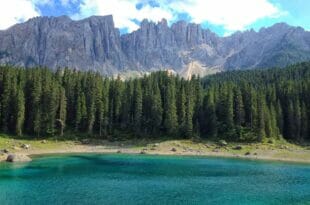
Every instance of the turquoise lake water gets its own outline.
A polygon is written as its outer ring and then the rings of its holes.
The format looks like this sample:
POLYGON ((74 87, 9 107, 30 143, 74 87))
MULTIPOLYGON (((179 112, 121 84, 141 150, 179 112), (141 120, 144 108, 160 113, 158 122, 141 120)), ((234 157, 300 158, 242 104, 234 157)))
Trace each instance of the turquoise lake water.
POLYGON ((54 155, 36 158, 31 163, 16 164, 0 163, 0 205, 39 204, 47 205, 68 204, 124 204, 128 205, 135 204, 221 204, 280 204, 310 204, 310 165, 285 163, 216 158, 134 155, 113 154, 109 155, 85 154, 81 155, 54 155))

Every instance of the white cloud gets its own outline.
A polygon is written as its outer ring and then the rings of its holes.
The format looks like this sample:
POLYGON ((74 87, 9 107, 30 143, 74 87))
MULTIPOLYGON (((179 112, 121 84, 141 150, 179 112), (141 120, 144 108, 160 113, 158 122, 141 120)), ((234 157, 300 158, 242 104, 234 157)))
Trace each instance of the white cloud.
POLYGON ((188 0, 184 1, 179 1, 172 3, 172 7, 179 12, 187 13, 191 17, 193 22, 197 23, 201 23, 207 21, 212 24, 224 26, 225 29, 231 31, 240 30, 244 30, 246 26, 250 25, 259 19, 266 17, 272 17, 270 18, 278 17, 283 13, 275 6, 266 0, 215 0, 188 0))
MULTIPOLYGON (((178 14, 185 13, 190 17, 192 22, 197 23, 209 22, 210 24, 223 26, 226 32, 224 33, 230 33, 237 30, 243 30, 256 21, 263 18, 276 18, 286 13, 267 0, 179 0, 159 0, 155 1, 157 6, 153 7, 149 5, 148 0, 80 0, 79 6, 79 13, 73 15, 72 18, 77 19, 88 17, 92 15, 108 15, 112 14, 117 28, 126 28, 129 32, 138 29, 139 27, 135 20, 141 21, 145 18, 155 22, 160 21, 163 17, 170 23, 178 19, 178 14), (137 4, 144 5, 139 9, 135 8, 137 4)), ((42 5, 54 6, 55 0, 10 0, 3 2, 5 0, 1 0, 0 15, 0 29, 5 29, 16 23, 22 22, 32 17, 40 15, 40 11, 35 6, 42 5)), ((79 1, 77 0, 58 0, 65 7, 71 5, 76 5, 79 1)))
POLYGON ((40 15, 39 11, 35 8, 34 3, 30 0, 10 0, 3 2, 4 1, 1 2, 0 11, 0 28, 1 30, 6 29, 11 26, 17 23, 22 22, 30 18, 40 15))
POLYGON ((147 4, 144 5, 140 10, 136 8, 136 4, 142 2, 138 0, 112 0, 114 1, 108 0, 84 0, 80 6, 80 13, 74 18, 82 18, 87 17, 91 15, 108 15, 112 14, 113 16, 116 27, 121 28, 125 28, 129 31, 135 30, 139 27, 133 20, 141 21, 145 18, 156 22, 164 18, 168 20, 171 20, 173 16, 172 12, 164 8, 160 7, 152 7, 147 4))
POLYGON ((87 17, 91 15, 113 15, 116 26, 120 28, 126 28, 130 31, 135 30, 139 27, 131 20, 135 19, 139 21, 146 18, 155 22, 165 18, 170 22, 176 20, 178 14, 185 13, 190 17, 192 22, 199 23, 208 22, 215 25, 223 26, 226 31, 230 32, 238 30, 243 30, 248 26, 260 19, 268 17, 271 18, 276 18, 285 13, 267 0, 185 0, 181 1, 177 0, 159 0, 155 1, 159 7, 151 7, 146 0, 83 0, 80 6, 80 13, 75 17, 80 18, 87 17), (136 7, 136 3, 141 3, 144 5, 139 11, 136 7))

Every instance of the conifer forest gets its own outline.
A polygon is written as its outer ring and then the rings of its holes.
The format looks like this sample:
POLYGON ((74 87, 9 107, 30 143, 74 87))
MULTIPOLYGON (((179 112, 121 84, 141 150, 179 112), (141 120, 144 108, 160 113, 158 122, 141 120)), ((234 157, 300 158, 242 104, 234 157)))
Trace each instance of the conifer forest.
POLYGON ((163 71, 152 73, 141 78, 124 80, 104 77, 94 72, 84 72, 67 69, 53 71, 43 68, 24 69, 7 66, 0 66, 0 132, 36 138, 43 136, 61 136, 66 137, 66 132, 73 132, 87 134, 97 138, 104 138, 121 133, 127 133, 136 138, 183 138, 222 139, 233 141, 263 141, 267 139, 278 139, 282 138, 293 141, 305 141, 310 140, 310 63, 300 63, 284 68, 260 69, 252 70, 230 71, 201 78, 193 76, 190 81, 163 71))

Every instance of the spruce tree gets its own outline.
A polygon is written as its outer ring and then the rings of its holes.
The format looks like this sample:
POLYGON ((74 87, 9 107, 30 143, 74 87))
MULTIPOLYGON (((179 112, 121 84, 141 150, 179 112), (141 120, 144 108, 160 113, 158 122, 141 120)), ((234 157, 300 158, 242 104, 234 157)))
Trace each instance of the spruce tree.
POLYGON ((150 114, 150 120, 151 130, 151 134, 159 134, 159 132, 162 122, 163 109, 162 106, 162 101, 159 87, 157 83, 153 83, 153 94, 151 95, 151 99, 150 114))
POLYGON ((164 110, 165 114, 164 123, 164 127, 166 131, 167 134, 171 135, 175 135, 178 127, 177 120, 176 108, 175 89, 175 85, 172 79, 168 79, 165 95, 165 105, 164 110))
POLYGON ((307 109, 305 103, 303 102, 301 106, 301 135, 302 139, 306 140, 309 139, 310 134, 309 131, 309 120, 307 114, 307 109))
POLYGON ((135 79, 134 85, 133 102, 133 119, 135 131, 138 135, 140 132, 142 121, 142 93, 140 81, 136 80, 135 79))
POLYGON ((17 109, 16 118, 16 124, 15 131, 16 135, 21 136, 23 131, 24 120, 25 110, 25 102, 23 90, 20 87, 17 92, 16 101, 16 111, 17 109))
POLYGON ((244 125, 245 118, 245 114, 243 102, 242 96, 241 92, 239 88, 235 88, 234 91, 234 124, 238 126, 240 126, 244 125))
POLYGON ((258 141, 262 141, 265 137, 266 136, 265 129, 266 129, 265 126, 266 121, 265 120, 265 108, 266 110, 265 100, 263 94, 259 93, 259 95, 257 97, 257 115, 256 126, 258 137, 258 141))
POLYGON ((58 113, 58 120, 57 118, 59 129, 59 135, 62 136, 63 136, 64 130, 66 125, 67 107, 67 102, 65 93, 65 89, 61 87, 59 89, 59 95, 58 100, 59 98, 58 113))
POLYGON ((185 122, 184 129, 185 137, 192 137, 193 131, 193 109, 191 95, 190 97, 189 92, 186 98, 186 101, 185 106, 186 108, 185 117, 184 124, 185 122))

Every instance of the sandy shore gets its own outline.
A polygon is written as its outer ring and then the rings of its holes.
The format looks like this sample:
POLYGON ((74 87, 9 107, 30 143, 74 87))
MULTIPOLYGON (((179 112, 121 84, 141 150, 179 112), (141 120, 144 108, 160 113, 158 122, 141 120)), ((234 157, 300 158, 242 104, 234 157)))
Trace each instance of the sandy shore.
MULTIPOLYGON (((0 161, 5 161, 8 154, 13 153, 19 155, 24 155, 28 156, 49 154, 68 153, 117 153, 140 154, 163 155, 204 156, 225 157, 242 158, 247 159, 295 162, 310 163, 310 146, 300 146, 286 143, 276 144, 264 144, 260 143, 250 144, 243 144, 229 143, 225 146, 220 146, 216 143, 203 141, 199 142, 194 142, 190 140, 146 141, 148 140, 136 141, 132 140, 117 142, 112 142, 105 140, 98 140, 94 141, 90 140, 74 141, 63 141, 59 142, 46 140, 29 141, 30 149, 21 148, 24 141, 19 141, 13 140, 13 141, 6 143, 10 149, 8 149, 9 153, 4 153, 0 154, 0 161)), ((0 146, 0 150, 6 148, 0 146)))

